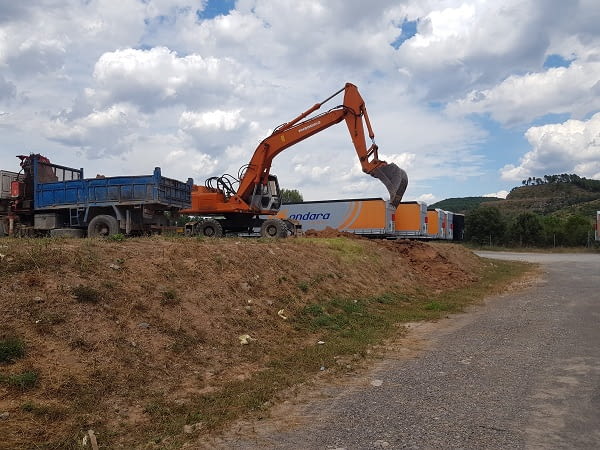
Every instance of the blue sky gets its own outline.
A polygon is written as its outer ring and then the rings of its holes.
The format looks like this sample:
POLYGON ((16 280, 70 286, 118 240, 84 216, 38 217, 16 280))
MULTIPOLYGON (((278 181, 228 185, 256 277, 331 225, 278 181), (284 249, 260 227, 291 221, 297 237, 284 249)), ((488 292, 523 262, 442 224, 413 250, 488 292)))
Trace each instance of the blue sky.
MULTIPOLYGON (((450 197, 504 194, 526 177, 567 172, 600 179, 600 8, 595 1, 523 0, 488 2, 477 0, 378 0, 282 1, 252 0, 122 0, 35 0, 0 3, 0 169, 18 170, 16 155, 39 151, 58 164, 83 168, 88 176, 150 173, 159 165, 165 175, 184 180, 191 176, 199 185, 210 176, 233 173, 249 161, 258 143, 280 124, 287 121, 350 82, 357 85, 368 108, 381 158, 405 168, 410 180, 405 199, 432 202, 450 197)), ((285 188, 299 189, 307 200, 387 196, 382 183, 362 173, 345 126, 341 123, 287 150, 275 159, 272 170, 285 188)), ((333 100, 324 109, 339 104, 342 98, 333 100)))

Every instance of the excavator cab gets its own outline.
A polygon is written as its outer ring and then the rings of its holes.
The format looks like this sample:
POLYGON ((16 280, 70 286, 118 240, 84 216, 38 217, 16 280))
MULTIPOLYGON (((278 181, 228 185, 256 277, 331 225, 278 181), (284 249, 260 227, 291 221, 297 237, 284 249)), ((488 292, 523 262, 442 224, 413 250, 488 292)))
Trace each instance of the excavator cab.
POLYGON ((267 185, 259 184, 255 185, 253 194, 252 194, 250 203, 251 207, 263 211, 270 211, 277 212, 281 205, 281 194, 277 177, 271 174, 268 177, 267 185))

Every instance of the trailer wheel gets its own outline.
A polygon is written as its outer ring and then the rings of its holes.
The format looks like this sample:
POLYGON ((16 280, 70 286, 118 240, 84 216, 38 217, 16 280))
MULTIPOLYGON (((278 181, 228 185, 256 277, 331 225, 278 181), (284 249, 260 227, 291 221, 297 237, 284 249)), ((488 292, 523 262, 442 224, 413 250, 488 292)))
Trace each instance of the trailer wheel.
POLYGON ((113 216, 107 215, 98 215, 92 219, 89 223, 88 228, 88 237, 104 237, 114 235, 119 233, 119 226, 117 220, 113 216))
POLYGON ((222 226, 217 220, 213 219, 206 219, 201 221, 200 221, 196 228, 198 235, 203 237, 216 238, 223 236, 223 231, 222 226))
POLYGON ((287 237, 288 231, 286 226, 283 220, 279 219, 268 219, 263 222, 261 229, 261 237, 272 238, 283 238, 287 237))

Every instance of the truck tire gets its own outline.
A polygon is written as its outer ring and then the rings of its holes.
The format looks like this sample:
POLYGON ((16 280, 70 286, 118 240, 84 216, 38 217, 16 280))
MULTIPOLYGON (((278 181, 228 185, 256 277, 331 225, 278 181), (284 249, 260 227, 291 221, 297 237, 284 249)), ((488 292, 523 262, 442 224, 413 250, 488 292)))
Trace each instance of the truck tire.
POLYGON ((266 219, 261 226, 261 237, 270 238, 283 238, 287 237, 288 231, 286 226, 283 220, 279 219, 266 219))
POLYGON ((200 237, 218 238, 223 236, 223 229, 221 224, 217 220, 213 219, 206 219, 201 221, 200 221, 196 227, 197 233, 200 237))
POLYGON ((117 234, 119 233, 119 226, 116 218, 112 216, 108 215, 98 215, 93 218, 89 223, 88 228, 88 237, 105 237, 117 234))

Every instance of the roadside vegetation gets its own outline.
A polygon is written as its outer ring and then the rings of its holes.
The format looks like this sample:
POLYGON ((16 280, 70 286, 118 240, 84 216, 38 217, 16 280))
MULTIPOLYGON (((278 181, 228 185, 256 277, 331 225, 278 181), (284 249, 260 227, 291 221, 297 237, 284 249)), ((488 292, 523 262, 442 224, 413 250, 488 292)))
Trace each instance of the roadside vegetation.
MULTIPOLYGON (((578 248, 598 249, 599 245, 595 240, 594 230, 596 211, 600 210, 600 181, 577 176, 573 174, 562 174, 558 175, 546 175, 542 178, 530 177, 522 181, 522 186, 513 188, 505 200, 483 203, 457 211, 465 212, 465 241, 471 245, 492 247, 497 246, 513 248, 578 248)), ((462 206, 474 205, 471 201, 462 206)))
POLYGON ((598 244, 594 239, 594 223, 592 219, 576 214, 565 216, 550 215, 544 216, 530 212, 523 212, 515 216, 508 216, 495 206, 479 206, 465 216, 465 239, 467 243, 484 246, 503 246, 513 248, 560 248, 564 247, 571 248, 576 247, 594 249, 600 248, 598 244))

